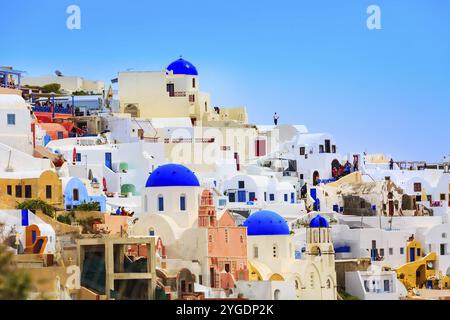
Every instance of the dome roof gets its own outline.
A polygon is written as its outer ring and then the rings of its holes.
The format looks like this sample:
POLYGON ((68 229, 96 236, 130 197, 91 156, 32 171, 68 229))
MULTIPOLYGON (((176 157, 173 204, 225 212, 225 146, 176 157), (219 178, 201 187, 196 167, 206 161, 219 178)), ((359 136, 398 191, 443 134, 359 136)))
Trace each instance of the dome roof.
POLYGON ((146 187, 157 187, 180 186, 201 186, 195 174, 191 170, 184 166, 179 164, 166 164, 160 166, 155 170, 151 173, 146 183, 146 187))
POLYGON ((329 227, 329 223, 327 219, 323 217, 319 214, 317 214, 310 222, 309 227, 312 228, 327 228, 329 227))
POLYGON ((189 75, 193 75, 197 76, 198 74, 196 67, 191 63, 189 61, 182 59, 184 58, 179 58, 179 59, 171 63, 167 68, 168 71, 172 71, 174 75, 175 74, 189 75))
POLYGON ((258 211, 252 214, 247 218, 243 224, 243 226, 247 227, 247 233, 249 236, 266 235, 289 235, 290 233, 288 225, 283 217, 276 213, 272 211, 266 210, 261 210, 263 211, 258 211))

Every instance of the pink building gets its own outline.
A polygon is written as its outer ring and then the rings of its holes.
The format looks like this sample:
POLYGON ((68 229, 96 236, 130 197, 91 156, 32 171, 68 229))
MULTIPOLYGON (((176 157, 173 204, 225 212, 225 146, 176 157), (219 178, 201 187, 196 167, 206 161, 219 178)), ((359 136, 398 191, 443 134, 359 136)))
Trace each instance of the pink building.
POLYGON ((248 280, 247 255, 247 231, 245 227, 240 227, 235 225, 235 218, 226 210, 219 219, 217 219, 216 210, 213 201, 212 191, 206 190, 202 193, 198 216, 198 226, 201 228, 208 228, 208 265, 210 286, 214 288, 232 289, 236 280, 248 280))

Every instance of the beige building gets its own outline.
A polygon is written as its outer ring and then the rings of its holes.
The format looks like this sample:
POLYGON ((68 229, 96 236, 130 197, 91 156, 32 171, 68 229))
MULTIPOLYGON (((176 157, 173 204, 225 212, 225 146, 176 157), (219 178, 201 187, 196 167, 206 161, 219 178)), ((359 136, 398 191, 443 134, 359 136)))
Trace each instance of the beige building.
POLYGON ((42 86, 53 83, 61 84, 61 91, 70 94, 77 91, 82 91, 87 92, 93 94, 102 94, 105 88, 105 84, 104 81, 96 81, 86 80, 81 77, 75 76, 67 76, 45 75, 46 76, 24 77, 22 80, 22 85, 27 86, 42 86))
POLYGON ((156 118, 189 117, 194 125, 201 121, 204 124, 210 122, 233 122, 241 124, 246 124, 248 120, 246 109, 243 107, 217 109, 212 107, 209 94, 200 91, 198 72, 192 64, 184 59, 180 58, 169 65, 166 70, 160 71, 133 71, 119 72, 118 80, 119 86, 119 92, 120 112, 129 113, 134 117, 141 118, 156 118))

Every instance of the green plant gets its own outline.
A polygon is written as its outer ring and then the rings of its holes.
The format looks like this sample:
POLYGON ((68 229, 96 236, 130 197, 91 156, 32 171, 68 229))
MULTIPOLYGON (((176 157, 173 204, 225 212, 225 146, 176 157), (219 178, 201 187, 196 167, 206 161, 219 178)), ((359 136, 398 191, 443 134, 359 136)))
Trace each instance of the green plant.
POLYGON ((44 214, 50 217, 54 218, 55 214, 55 210, 53 206, 42 200, 38 199, 29 199, 31 200, 26 200, 19 204, 18 204, 17 208, 20 209, 27 209, 34 212, 37 210, 41 210, 44 214))
POLYGON ((43 86, 42 85, 42 89, 43 93, 59 93, 61 88, 61 85, 57 83, 49 83, 51 84, 47 84, 43 86))
POLYGON ((13 254, 7 251, 6 246, 0 243, 0 300, 23 300, 27 299, 28 293, 30 289, 31 283, 29 276, 22 270, 17 268, 17 267, 13 262, 13 254))
POLYGON ((96 202, 90 202, 88 203, 84 201, 79 205, 77 206, 76 211, 100 211, 100 207, 98 203, 96 202))
POLYGON ((72 222, 70 217, 66 215, 61 215, 57 216, 57 221, 63 223, 70 225, 72 222))

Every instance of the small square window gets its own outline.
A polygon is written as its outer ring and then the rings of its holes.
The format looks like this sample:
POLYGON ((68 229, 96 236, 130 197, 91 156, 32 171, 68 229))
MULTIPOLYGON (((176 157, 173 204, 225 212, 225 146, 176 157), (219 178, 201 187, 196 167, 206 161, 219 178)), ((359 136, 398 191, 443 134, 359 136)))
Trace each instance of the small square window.
POLYGON ((421 184, 422 183, 414 183, 414 192, 420 192, 422 191, 421 184))
POLYGON ((444 194, 440 194, 440 200, 442 201, 446 201, 446 194, 442 193, 444 194))
POLYGON ((400 249, 400 254, 403 255, 404 253, 404 249, 402 246, 400 249))
POLYGON ((300 147, 299 151, 300 153, 300 155, 305 155, 305 147, 300 147))
POLYGON ((393 255, 393 248, 389 248, 389 255, 393 255))
POLYGON ((269 200, 272 201, 276 200, 275 199, 275 195, 271 193, 269 196, 269 200))
POLYGON ((16 123, 16 121, 15 114, 7 114, 7 124, 10 125, 15 125, 16 123))
POLYGON ((11 185, 7 185, 7 193, 8 195, 12 195, 12 186, 11 185))
POLYGON ((244 189, 245 187, 245 182, 243 181, 238 181, 238 188, 240 189, 244 189))

